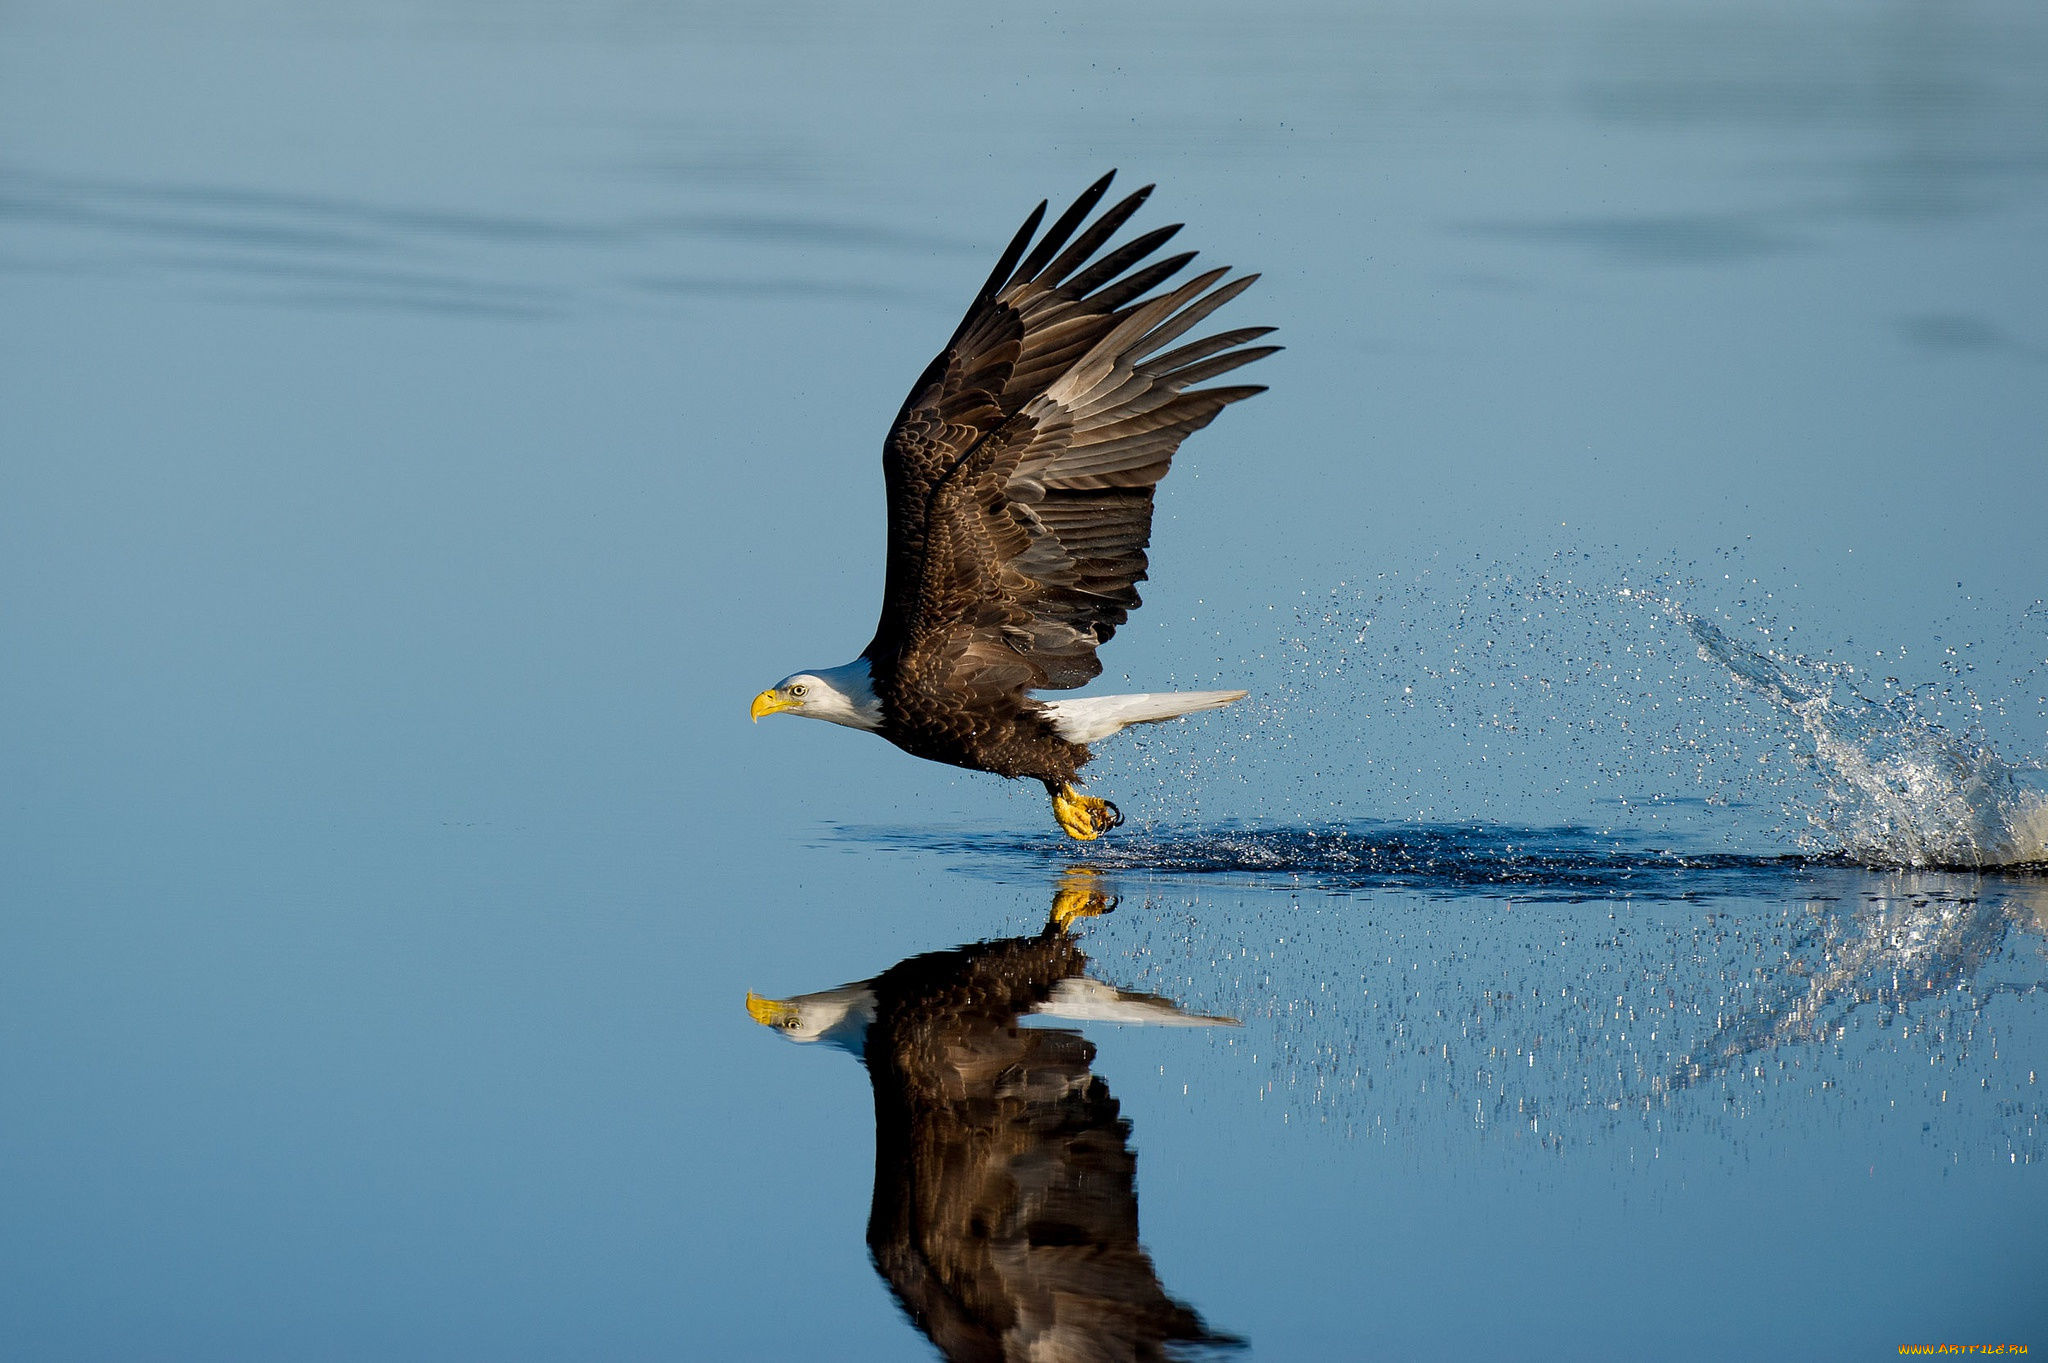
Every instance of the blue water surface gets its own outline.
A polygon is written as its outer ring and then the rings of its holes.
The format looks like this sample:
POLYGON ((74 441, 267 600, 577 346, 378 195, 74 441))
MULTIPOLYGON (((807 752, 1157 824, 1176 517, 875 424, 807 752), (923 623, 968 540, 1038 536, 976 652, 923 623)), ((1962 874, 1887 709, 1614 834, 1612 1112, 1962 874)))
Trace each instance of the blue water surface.
POLYGON ((871 1216, 973 1187, 1064 1215, 976 1221, 1016 1264, 1113 1262, 1088 1300, 1181 1302, 1222 1350, 1252 1357, 1859 1358, 1935 1342, 2048 1346, 2047 889, 2039 869, 1878 865, 1841 833, 1895 772, 1855 785, 1802 718, 1703 654, 1687 611, 1922 735, 1957 771, 2037 773, 2048 748, 2048 483, 2038 475, 2048 401, 2048 20, 2029 4, 1096 5, 1083 10, 918 5, 27 3, 0 12, 0 1355, 20 1359, 909 1358, 937 1352, 871 1216), (1261 395, 1189 441, 1161 493, 1144 608, 1107 648, 1101 690, 1245 686, 1242 705, 1108 743, 1094 777, 1130 822, 1095 846, 1059 840, 1038 791, 914 761, 859 733, 744 716, 762 685, 859 652, 880 596, 880 435, 1018 221, 1115 166, 1208 262, 1264 273, 1231 314, 1280 329, 1261 395), (867 1029, 785 1046, 769 1005, 825 994, 867 1029), (993 1112, 979 1147, 945 1122, 993 1112))

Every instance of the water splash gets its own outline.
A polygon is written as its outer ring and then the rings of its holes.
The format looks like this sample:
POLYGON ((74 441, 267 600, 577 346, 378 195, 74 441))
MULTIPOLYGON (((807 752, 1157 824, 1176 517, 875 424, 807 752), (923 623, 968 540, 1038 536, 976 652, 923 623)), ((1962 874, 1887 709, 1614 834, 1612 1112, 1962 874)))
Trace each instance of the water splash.
MULTIPOLYGON (((2001 755, 2035 750, 2020 720, 2028 697, 2048 711, 2032 619, 2041 606, 1934 622, 1948 677, 1916 690, 1841 661, 1808 662, 1793 653, 1803 633, 1770 583, 1744 572, 1734 549, 1712 568, 1576 551, 1495 561, 1438 561, 1313 593, 1268 611, 1273 643, 1226 657, 1219 632, 1217 670, 1172 678, 1176 688, 1252 683, 1252 697, 1213 717, 1126 734, 1089 771, 1123 806, 1136 832, 1253 826, 1321 837, 1369 820, 1393 824, 1570 827, 1646 835, 1672 845, 1838 858, 1879 866, 1978 869, 2048 862, 2048 768, 2001 755), (1705 599, 1758 628, 1758 654, 1673 603, 1705 599), (1983 695, 1965 676, 2001 678, 1983 695)), ((1324 846, 1304 843, 1301 852, 1264 845, 1247 851, 1323 875, 1324 846)), ((1876 656, 1905 655, 1906 640, 1893 640, 1876 656)))
POLYGON ((1811 746, 1811 756, 1828 789, 1825 808, 1805 811, 1816 847, 1871 866, 1980 869, 2048 864, 2048 767, 2037 761, 2009 762, 1974 734, 1956 734, 1922 712, 1917 692, 1906 691, 1880 702, 1857 692, 1846 667, 1797 657, 1778 657, 1735 642, 1714 623, 1667 601, 1665 605, 1696 640, 1702 661, 1721 665, 1738 684, 1797 720, 1811 746))
POLYGON ((1692 640, 1669 616, 1616 589, 1640 582, 1660 598, 1679 595, 1689 583, 1659 566, 1562 553, 1510 561, 1437 562, 1308 593, 1233 633, 1273 641, 1218 658, 1219 668, 1171 678, 1178 689, 1250 679, 1253 696, 1212 717, 1128 733, 1106 747, 1089 776, 1116 797, 1136 826, 1239 823, 1319 829, 1360 819, 1632 829, 1740 850, 1794 850, 1794 839, 1778 834, 1781 786, 1802 774, 1737 750, 1757 723, 1723 683, 1696 664, 1692 640))

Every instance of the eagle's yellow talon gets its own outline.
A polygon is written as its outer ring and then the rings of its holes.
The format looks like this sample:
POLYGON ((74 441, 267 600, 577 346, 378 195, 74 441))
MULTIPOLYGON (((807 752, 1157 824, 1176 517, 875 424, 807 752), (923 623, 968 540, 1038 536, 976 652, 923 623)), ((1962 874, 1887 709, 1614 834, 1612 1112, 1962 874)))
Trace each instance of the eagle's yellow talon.
POLYGON ((1080 794, 1071 784, 1063 784, 1052 795, 1053 810, 1057 821, 1066 834, 1078 840, 1091 841, 1110 829, 1119 826, 1123 821, 1120 811, 1109 801, 1080 794))

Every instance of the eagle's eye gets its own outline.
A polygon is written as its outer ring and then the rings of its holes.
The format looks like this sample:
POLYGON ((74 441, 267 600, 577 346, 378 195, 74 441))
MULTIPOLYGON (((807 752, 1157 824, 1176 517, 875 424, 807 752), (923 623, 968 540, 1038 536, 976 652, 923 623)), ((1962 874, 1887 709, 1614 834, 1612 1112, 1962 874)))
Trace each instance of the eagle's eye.
POLYGON ((806 694, 807 688, 804 684, 799 683, 792 685, 789 689, 789 694, 794 697, 801 697, 806 694))
POLYGON ((790 1018, 783 1024, 785 1029, 793 1031, 798 1029, 800 1024, 799 1019, 794 1018, 790 1018))

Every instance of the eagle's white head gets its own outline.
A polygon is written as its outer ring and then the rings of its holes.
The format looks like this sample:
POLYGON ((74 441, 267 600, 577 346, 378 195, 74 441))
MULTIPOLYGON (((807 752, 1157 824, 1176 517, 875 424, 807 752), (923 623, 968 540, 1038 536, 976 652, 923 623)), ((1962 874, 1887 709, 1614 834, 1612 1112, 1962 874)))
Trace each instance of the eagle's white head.
POLYGON ((751 716, 756 723, 762 716, 786 712, 861 729, 877 730, 882 722, 882 706, 873 689, 870 666, 864 658, 844 666, 794 674, 753 698, 751 716))
POLYGON ((768 999, 749 992, 746 997, 746 1008, 752 1018, 793 1042, 826 1042, 859 1055, 863 1053, 867 1030, 876 1015, 876 996, 868 981, 785 1000, 768 999))

